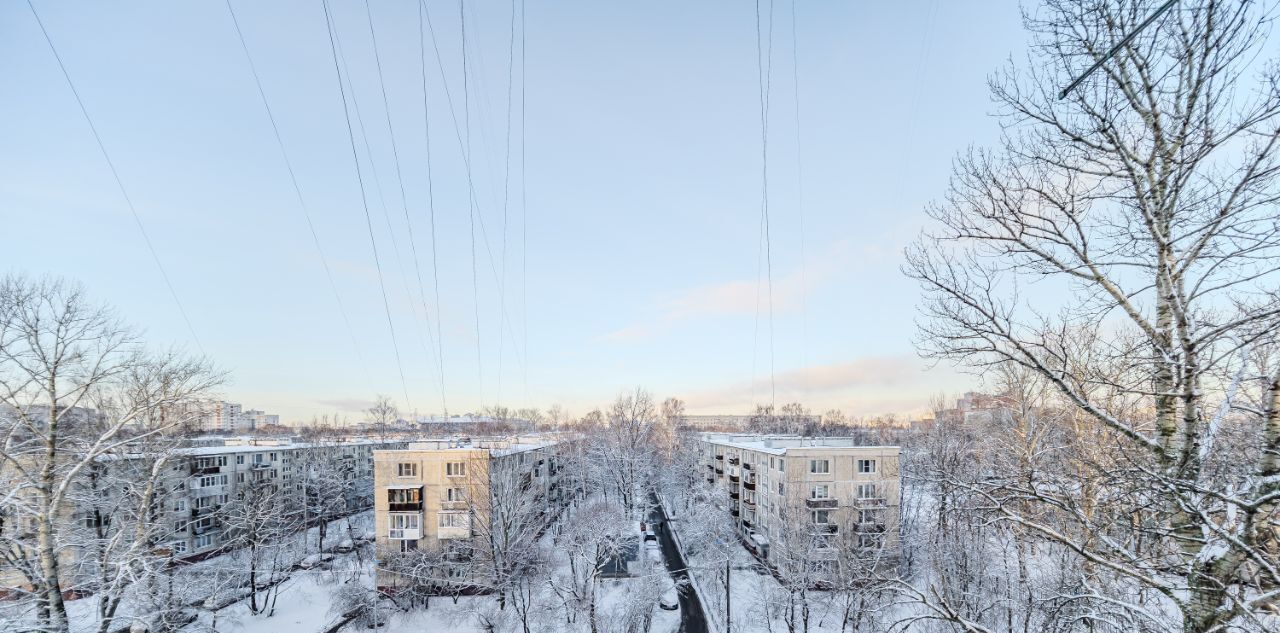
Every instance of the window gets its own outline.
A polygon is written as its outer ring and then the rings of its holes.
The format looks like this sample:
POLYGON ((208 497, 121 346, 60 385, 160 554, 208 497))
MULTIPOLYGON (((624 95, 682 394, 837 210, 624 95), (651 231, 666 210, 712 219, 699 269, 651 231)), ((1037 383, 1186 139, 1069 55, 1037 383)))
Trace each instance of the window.
POLYGON ((269 455, 270 461, 277 461, 277 453, 272 451, 269 455))
POLYGON ((769 462, 769 468, 772 469, 776 467, 776 463, 775 458, 771 456, 769 462))
POLYGON ((178 532, 185 532, 186 530, 185 526, 185 522, 181 521, 174 521, 174 527, 173 531, 177 533, 178 532))
POLYGON ((418 547, 418 540, 414 539, 408 540, 400 540, 400 552, 405 552, 416 551, 418 547))
POLYGON ((874 499, 878 498, 877 484, 859 484, 857 487, 857 497, 860 499, 874 499))
POLYGON ((825 499, 829 498, 829 486, 825 484, 816 485, 811 488, 811 499, 825 499))
POLYGON ((197 488, 202 488, 218 486, 220 481, 224 486, 228 480, 226 475, 219 476, 213 475, 200 477, 197 488))
POLYGON ((261 464, 263 461, 263 454, 259 453, 253 455, 253 464, 261 464))
POLYGON ((420 527, 420 515, 416 513, 408 514, 393 514, 388 514, 390 521, 389 529, 396 530, 400 530, 404 529, 413 530, 418 530, 420 527))
POLYGON ((196 536, 194 542, 196 549, 200 549, 211 546, 214 542, 213 535, 200 535, 196 536))
POLYGON ((451 502, 464 501, 464 493, 462 488, 450 488, 446 490, 446 500, 451 502))
POLYGON ((387 490, 389 504, 397 504, 408 503, 417 504, 421 502, 421 488, 402 489, 395 488, 387 490))
POLYGON ((880 522, 880 513, 875 510, 859 510, 859 523, 866 525, 876 524, 880 522))
POLYGON ((830 521, 830 514, 828 510, 816 510, 812 512, 812 519, 814 524, 828 524, 830 521))
POLYGON ((245 479, 245 474, 243 473, 237 473, 236 476, 236 480, 237 484, 244 483, 245 479))
POLYGON ((779 495, 784 495, 784 486, 783 482, 778 482, 777 486, 778 494, 779 495))
POLYGON ((417 477, 417 463, 397 463, 397 477, 417 477))
POLYGON ((446 465, 446 475, 452 477, 458 477, 465 476, 465 463, 461 462, 448 462, 446 465))
POLYGON ((243 465, 244 463, 244 455, 237 455, 236 457, 236 461, 237 465, 243 465))
POLYGON ((170 544, 170 548, 174 554, 183 554, 187 552, 188 547, 186 542, 182 541, 176 541, 171 543, 170 544))
POLYGON ((187 501, 184 499, 179 499, 174 502, 173 510, 177 512, 182 512, 187 510, 187 501))
POLYGON ((784 459, 782 458, 778 458, 778 470, 781 471, 785 470, 784 459))
POLYGON ((861 474, 870 474, 876 472, 876 460, 872 459, 861 459, 857 460, 858 472, 861 474))
POLYGON ((439 513, 439 527, 444 528, 463 528, 467 527, 466 519, 467 515, 463 513, 439 513))
POLYGON ((881 542, 880 535, 876 534, 860 534, 858 540, 858 545, 862 548, 875 548, 879 547, 881 542))
POLYGON ((810 468, 809 472, 815 474, 828 474, 830 471, 830 464, 829 460, 822 459, 824 460, 810 460, 810 468))

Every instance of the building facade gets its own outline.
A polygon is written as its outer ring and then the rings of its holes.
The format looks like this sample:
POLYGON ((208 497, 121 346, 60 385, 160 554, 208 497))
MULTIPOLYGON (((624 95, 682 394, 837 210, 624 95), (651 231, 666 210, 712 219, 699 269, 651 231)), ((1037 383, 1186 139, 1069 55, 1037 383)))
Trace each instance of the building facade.
POLYGON ((730 513, 745 543, 758 557, 771 564, 778 562, 776 549, 785 541, 793 546, 800 538, 818 554, 837 543, 880 553, 898 546, 901 491, 899 446, 864 446, 847 437, 810 437, 716 434, 701 435, 701 466, 707 482, 728 492, 730 513))
POLYGON ((403 575, 389 570, 398 555, 416 552, 449 553, 457 581, 482 589, 486 581, 485 550, 493 544, 494 518, 500 514, 506 526, 515 525, 524 538, 542 531, 567 504, 573 493, 572 486, 565 486, 559 440, 540 437, 477 440, 437 440, 411 443, 404 449, 374 451, 374 500, 377 555, 379 559, 378 588, 391 593, 406 585, 403 575))

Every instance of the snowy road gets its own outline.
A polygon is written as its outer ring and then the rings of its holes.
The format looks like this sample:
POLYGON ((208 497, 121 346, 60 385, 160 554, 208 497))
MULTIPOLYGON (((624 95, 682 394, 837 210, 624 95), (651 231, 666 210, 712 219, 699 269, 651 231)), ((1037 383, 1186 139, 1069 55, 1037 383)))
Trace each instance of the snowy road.
MULTIPOLYGON (((657 532, 668 570, 677 582, 689 583, 686 561, 674 541, 664 511, 659 503, 651 516, 651 522, 657 526, 657 532)), ((681 615, 681 633, 708 633, 707 625, 700 600, 691 586, 687 586, 679 595, 681 615)))

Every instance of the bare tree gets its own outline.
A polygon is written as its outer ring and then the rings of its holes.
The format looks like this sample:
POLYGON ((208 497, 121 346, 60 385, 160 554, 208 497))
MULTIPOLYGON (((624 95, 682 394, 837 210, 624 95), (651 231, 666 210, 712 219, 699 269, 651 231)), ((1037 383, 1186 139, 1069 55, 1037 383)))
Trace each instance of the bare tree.
POLYGON ((939 226, 907 251, 907 271, 925 291, 921 344, 926 353, 981 368, 1010 363, 1029 369, 1053 387, 1056 405, 1111 449, 1106 464, 1081 464, 1083 472, 1064 471, 1057 487, 1028 482, 1015 493, 987 498, 1002 520, 1067 549, 1096 571, 1139 590, 1139 600, 1113 610, 1148 613, 1142 602, 1158 598, 1177 612, 1183 631, 1209 631, 1231 626, 1265 628, 1258 618, 1280 600, 1280 571, 1275 524, 1280 492, 1280 372, 1259 373, 1250 360, 1259 349, 1272 345, 1280 322, 1280 230, 1275 209, 1280 100, 1275 67, 1253 64, 1266 36, 1267 8, 1242 0, 1178 5, 1125 45, 1078 89, 1059 101, 1055 92, 1144 20, 1157 6, 1148 0, 1051 1, 1024 20, 1035 42, 1026 68, 1011 67, 990 82, 1006 128, 999 149, 972 152, 958 160, 949 195, 928 210, 939 226), (1108 504, 1090 509, 1076 502, 1079 486, 1099 486, 1108 504), (1239 453, 1226 454, 1225 432, 1245 428, 1239 453))
POLYGON ((78 286, 55 280, 32 280, 12 276, 0 279, 0 484, 0 549, 8 566, 21 574, 31 590, 25 595, 34 601, 38 630, 67 631, 69 626, 63 594, 80 590, 95 590, 102 594, 99 628, 106 631, 128 586, 156 571, 155 546, 162 518, 150 510, 157 502, 171 446, 159 437, 189 422, 189 405, 207 394, 221 379, 207 364, 175 354, 147 354, 134 332, 123 324, 107 309, 92 305, 78 286), (104 517, 102 505, 85 515, 76 502, 86 488, 95 486, 92 477, 111 478, 121 494, 112 501, 117 512, 104 517), (72 580, 65 566, 76 560, 91 561, 93 582, 81 588, 72 580), (112 467, 105 464, 110 460, 128 460, 112 467))

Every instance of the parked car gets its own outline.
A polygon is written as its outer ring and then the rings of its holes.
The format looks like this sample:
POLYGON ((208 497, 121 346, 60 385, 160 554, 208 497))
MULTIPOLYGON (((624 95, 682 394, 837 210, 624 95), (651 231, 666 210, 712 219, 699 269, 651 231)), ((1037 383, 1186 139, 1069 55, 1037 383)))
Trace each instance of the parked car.
POLYGON ((344 539, 338 543, 334 550, 340 553, 346 553, 350 552, 354 550, 354 542, 350 539, 344 539))
POLYGON ((644 541, 649 542, 656 542, 657 540, 656 534, 652 527, 646 527, 644 531, 644 541))
POLYGON ((666 588, 662 594, 659 601, 659 607, 664 610, 673 611, 679 609, 679 596, 680 588, 676 583, 668 581, 666 584, 666 588))
POLYGON ((303 569, 312 569, 321 563, 323 558, 318 554, 313 554, 306 557, 301 561, 299 563, 299 567, 303 569))
POLYGON ((660 565, 663 563, 663 556, 660 548, 656 542, 653 541, 647 542, 645 548, 647 557, 652 563, 660 565))

